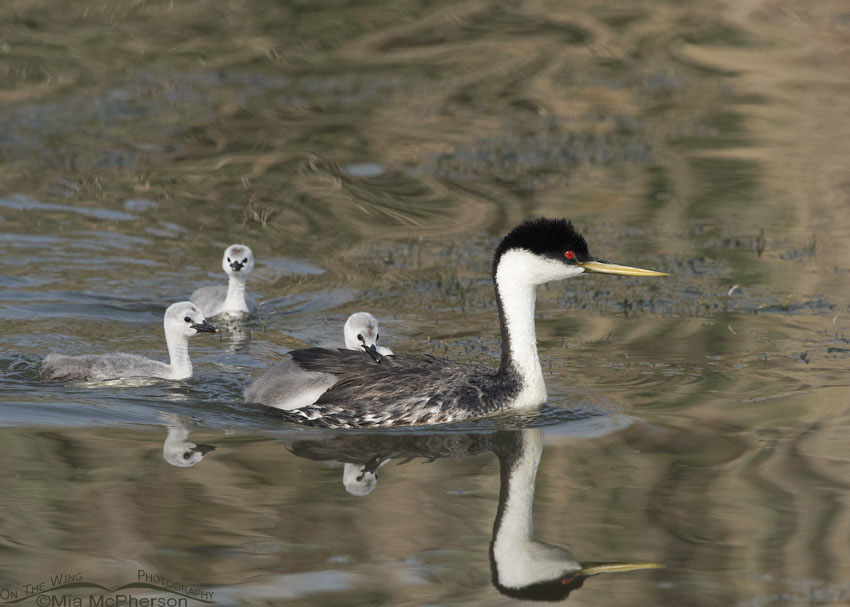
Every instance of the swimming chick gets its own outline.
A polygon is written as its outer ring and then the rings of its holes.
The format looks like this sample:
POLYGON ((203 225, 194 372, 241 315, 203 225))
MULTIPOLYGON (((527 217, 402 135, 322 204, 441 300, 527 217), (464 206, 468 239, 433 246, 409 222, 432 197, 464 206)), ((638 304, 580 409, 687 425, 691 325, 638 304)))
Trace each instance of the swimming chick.
POLYGON ((206 321, 203 314, 196 305, 190 302, 180 302, 170 305, 164 316, 164 327, 170 362, 165 363, 134 354, 118 353, 91 355, 70 356, 52 353, 46 356, 40 367, 40 376, 46 380, 74 380, 97 381, 111 379, 135 377, 150 377, 174 380, 181 380, 191 377, 193 369, 188 352, 188 339, 200 332, 216 332, 215 328, 206 321))
MULTIPOLYGON (((284 362, 271 371, 287 386, 286 392, 246 390, 247 399, 282 410, 275 412, 282 420, 314 426, 342 428, 365 428, 445 423, 490 415, 509 409, 538 406, 545 402, 547 394, 537 350, 534 319, 536 290, 539 285, 576 276, 586 272, 640 276, 663 276, 663 273, 602 262, 591 256, 584 238, 576 232, 571 223, 562 219, 540 219, 520 224, 502 239, 495 252, 492 269, 502 336, 501 364, 497 371, 428 356, 421 358, 405 355, 386 357, 381 365, 370 364, 365 352, 316 348, 291 351, 284 362)), ((266 375, 256 381, 271 383, 266 375)))
POLYGON ((254 257, 250 248, 240 244, 232 244, 225 250, 222 260, 222 268, 229 278, 228 286, 221 285, 202 287, 195 290, 190 296, 190 300, 198 306, 206 317, 213 317, 221 314, 238 315, 250 312, 250 307, 246 299, 246 280, 254 266, 254 257))

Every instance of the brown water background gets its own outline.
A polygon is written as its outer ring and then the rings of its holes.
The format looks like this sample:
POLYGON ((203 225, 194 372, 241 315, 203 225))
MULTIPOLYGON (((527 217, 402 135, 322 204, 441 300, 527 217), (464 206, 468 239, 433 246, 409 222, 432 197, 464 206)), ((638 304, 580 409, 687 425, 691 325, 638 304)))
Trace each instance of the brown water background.
POLYGON ((836 1, 646 2, 336 2, 5 0, 0 17, 0 586, 8 592, 72 571, 110 588, 133 581, 139 569, 216 592, 220 604, 517 605, 492 588, 487 553, 499 489, 498 463, 491 454, 383 466, 376 490, 362 498, 344 492, 341 468, 294 456, 285 447, 302 431, 278 426, 241 402, 243 384, 291 348, 339 340, 348 313, 368 309, 381 321, 381 342, 395 349, 492 364, 500 346, 488 266, 498 236, 523 219, 542 215, 570 217, 602 259, 671 272, 665 280, 587 276, 540 289, 536 327, 551 400, 541 414, 521 422, 544 426, 546 445, 537 479, 534 519, 537 539, 569 548, 581 561, 652 560, 667 569, 591 579, 568 600, 575 605, 850 605, 850 4, 836 1), (260 305, 258 316, 190 344, 197 374, 188 382, 119 386, 49 385, 37 380, 36 364, 49 350, 73 354, 122 350, 163 358, 161 311, 202 284, 222 283, 220 252, 233 241, 251 245, 258 261, 248 288, 260 305), (161 456, 167 424, 190 427, 194 440, 218 447, 194 468, 171 467, 161 456))

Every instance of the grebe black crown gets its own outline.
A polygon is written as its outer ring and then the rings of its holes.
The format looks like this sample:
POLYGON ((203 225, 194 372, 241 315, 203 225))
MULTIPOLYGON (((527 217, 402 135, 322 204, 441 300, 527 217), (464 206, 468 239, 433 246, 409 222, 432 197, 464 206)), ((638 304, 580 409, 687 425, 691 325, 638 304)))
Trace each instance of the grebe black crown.
POLYGON ((493 262, 493 272, 494 276, 499 261, 504 253, 512 249, 524 249, 541 256, 548 257, 567 263, 572 263, 591 260, 585 239, 576 231, 571 222, 565 219, 559 219, 540 218, 533 220, 528 220, 517 226, 502 239, 495 252, 493 262), (572 258, 564 256, 569 250, 573 253, 572 258))

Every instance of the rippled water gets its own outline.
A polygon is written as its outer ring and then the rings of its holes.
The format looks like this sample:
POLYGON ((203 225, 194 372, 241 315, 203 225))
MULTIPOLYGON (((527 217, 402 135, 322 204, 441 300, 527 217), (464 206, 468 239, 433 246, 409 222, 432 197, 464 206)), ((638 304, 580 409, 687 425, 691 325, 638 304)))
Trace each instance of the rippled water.
MULTIPOLYGON (((43 605, 30 591, 60 574, 112 589, 137 581, 138 572, 211 593, 215 604, 518 604, 494 585, 489 550, 505 482, 505 445, 543 444, 533 501, 535 539, 566 548, 580 561, 650 561, 666 568, 591 577, 568 601, 588 605, 840 605, 850 603, 850 179, 849 9, 845 3, 785 0, 732 3, 444 3, 76 2, 61 10, 41 0, 16 0, 6 7, 0 43, 0 396, 0 602, 43 605), (538 413, 421 431, 333 434, 286 427, 241 400, 244 383, 295 347, 341 340, 347 314, 368 309, 381 321, 381 342, 393 348, 495 365, 499 344, 488 266, 494 245, 512 225, 538 215, 571 217, 600 258, 671 273, 659 281, 588 276, 540 289, 536 327, 551 401, 538 413), (38 380, 36 368, 44 354, 125 351, 165 358, 161 312, 200 285, 222 283, 220 252, 233 241, 251 245, 258 260, 248 288, 260 305, 257 315, 190 343, 196 374, 187 382, 48 384, 38 380), (185 442, 216 447, 184 462, 185 442), (345 476, 351 465, 369 468, 360 482, 345 476)), ((77 588, 44 595, 103 596, 106 591, 77 588)))

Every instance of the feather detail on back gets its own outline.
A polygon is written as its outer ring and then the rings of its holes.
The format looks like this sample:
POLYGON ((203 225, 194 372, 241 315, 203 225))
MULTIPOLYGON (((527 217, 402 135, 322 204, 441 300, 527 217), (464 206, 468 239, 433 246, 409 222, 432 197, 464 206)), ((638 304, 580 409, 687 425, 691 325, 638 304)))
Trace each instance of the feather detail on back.
POLYGON ((285 411, 272 411, 273 415, 295 423, 313 426, 337 428, 366 428, 444 423, 492 414, 510 405, 509 395, 517 391, 518 377, 509 373, 498 373, 479 367, 431 357, 418 358, 404 355, 386 356, 379 366, 364 352, 340 349, 311 348, 290 352, 290 357, 302 371, 309 373, 324 373, 335 377, 335 382, 312 404, 285 411))

